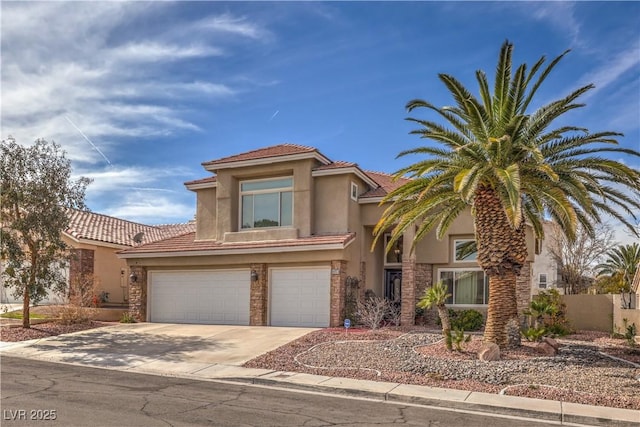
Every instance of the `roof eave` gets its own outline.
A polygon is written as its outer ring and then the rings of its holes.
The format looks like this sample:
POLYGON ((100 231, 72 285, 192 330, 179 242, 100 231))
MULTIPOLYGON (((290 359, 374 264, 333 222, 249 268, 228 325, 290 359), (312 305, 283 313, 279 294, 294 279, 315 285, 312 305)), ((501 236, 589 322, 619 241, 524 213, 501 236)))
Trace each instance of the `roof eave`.
POLYGON ((280 246, 257 248, 243 248, 221 249, 191 250, 164 252, 153 251, 146 252, 118 253, 117 256, 122 259, 153 258, 185 257, 198 256, 238 255, 270 253, 322 251, 335 250, 344 250, 355 240, 351 237, 347 242, 315 245, 287 246, 280 246))
POLYGON ((346 167, 342 167, 330 169, 321 169, 312 171, 312 177, 322 176, 341 175, 341 174, 352 173, 356 175, 372 188, 378 188, 380 185, 364 173, 361 169, 356 166, 348 166, 346 167))
POLYGON ((324 164, 328 164, 332 161, 317 151, 312 151, 310 152, 306 152, 293 154, 269 156, 270 157, 262 157, 254 159, 234 161, 224 162, 205 162, 201 164, 207 171, 214 172, 221 169, 227 169, 261 165, 290 161, 309 159, 314 159, 324 164))

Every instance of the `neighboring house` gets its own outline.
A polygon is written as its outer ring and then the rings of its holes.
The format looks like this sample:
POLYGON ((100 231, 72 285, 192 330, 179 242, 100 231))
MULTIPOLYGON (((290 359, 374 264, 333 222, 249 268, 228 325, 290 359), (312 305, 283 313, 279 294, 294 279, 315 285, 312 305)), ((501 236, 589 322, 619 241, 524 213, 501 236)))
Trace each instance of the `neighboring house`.
MULTIPOLYGON (((193 231, 196 223, 150 226, 88 211, 69 210, 69 228, 62 233, 63 241, 68 245, 70 252, 70 261, 65 273, 70 284, 78 280, 92 280, 96 296, 101 302, 116 305, 128 305, 128 280, 129 272, 125 261, 119 258, 116 253, 122 250, 146 243, 193 231)), ((20 302, 21 298, 12 296, 13 291, 2 286, 2 303, 20 302)), ((55 295, 51 290, 41 303, 53 303, 66 301, 66 295, 55 295)))
POLYGON ((558 275, 558 266, 551 253, 550 246, 553 241, 554 227, 552 221, 545 221, 543 224, 543 230, 546 238, 543 240, 536 240, 536 247, 534 260, 532 267, 531 294, 536 295, 541 291, 545 291, 551 289, 557 289, 562 295, 563 291, 562 286, 557 286, 560 282, 558 275))
MULTIPOLYGON (((472 216, 467 212, 455 221, 441 242, 431 232, 410 252, 414 228, 404 234, 403 241, 386 255, 383 248, 389 236, 382 237, 372 249, 373 230, 385 208, 378 204, 387 193, 406 180, 394 181, 390 175, 362 170, 356 163, 332 161, 314 148, 290 144, 281 144, 203 163, 204 168, 215 175, 185 183, 186 188, 197 194, 196 232, 139 246, 120 252, 132 271, 129 295, 131 313, 140 320, 159 322, 325 327, 343 325, 348 288, 357 282, 360 299, 367 290, 400 303, 402 324, 414 324, 416 302, 425 288, 435 280, 444 280, 452 296, 449 302, 453 307, 485 308, 488 301, 488 283, 477 263, 474 251, 463 251, 474 238, 472 216)), ((519 309, 525 308, 530 298, 530 258, 523 269, 518 285, 519 309)), ((534 238, 528 229, 529 253, 533 253, 534 238)))

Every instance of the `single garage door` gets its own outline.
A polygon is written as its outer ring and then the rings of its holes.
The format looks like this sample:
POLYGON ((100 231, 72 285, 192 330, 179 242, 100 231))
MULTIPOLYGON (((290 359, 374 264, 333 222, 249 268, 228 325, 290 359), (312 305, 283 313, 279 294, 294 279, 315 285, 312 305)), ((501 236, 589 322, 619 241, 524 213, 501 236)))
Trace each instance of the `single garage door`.
POLYGON ((272 269, 270 287, 270 322, 272 326, 329 327, 330 313, 330 268, 299 268, 297 269, 272 269))
POLYGON ((174 271, 150 272, 149 301, 149 316, 151 322, 215 324, 230 324, 249 325, 250 289, 250 270, 234 270, 232 271, 174 271))

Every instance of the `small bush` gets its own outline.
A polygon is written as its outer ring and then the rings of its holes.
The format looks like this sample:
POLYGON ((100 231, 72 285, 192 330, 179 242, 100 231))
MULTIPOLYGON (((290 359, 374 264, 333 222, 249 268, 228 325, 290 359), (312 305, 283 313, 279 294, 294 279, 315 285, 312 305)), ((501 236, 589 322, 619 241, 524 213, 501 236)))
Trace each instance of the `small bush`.
POLYGON ((364 326, 374 330, 380 328, 385 321, 388 321, 396 326, 400 325, 400 307, 387 299, 373 296, 375 297, 365 298, 364 302, 358 301, 356 305, 356 318, 359 323, 364 326))
POLYGON ((463 344, 469 343, 471 340, 471 335, 465 335, 463 329, 454 329, 454 331, 448 334, 447 340, 455 346, 455 350, 459 352, 463 351, 463 344))
POLYGON ((537 342, 541 341, 544 336, 547 335, 547 330, 543 327, 529 327, 521 331, 523 336, 530 342, 537 342))
POLYGON ((136 323, 136 321, 134 317, 127 311, 128 312, 124 312, 120 320, 120 323, 136 323))
MULTIPOLYGON (((472 309, 464 310, 458 310, 448 309, 448 311, 452 329, 460 329, 466 331, 477 331, 483 328, 484 322, 484 317, 481 312, 472 309)), ((441 323, 439 318, 435 321, 440 327, 441 323)))
POLYGON ((94 313, 93 309, 72 304, 64 305, 55 307, 55 315, 58 319, 58 322, 65 325, 69 325, 83 323, 87 322, 92 319, 94 313))

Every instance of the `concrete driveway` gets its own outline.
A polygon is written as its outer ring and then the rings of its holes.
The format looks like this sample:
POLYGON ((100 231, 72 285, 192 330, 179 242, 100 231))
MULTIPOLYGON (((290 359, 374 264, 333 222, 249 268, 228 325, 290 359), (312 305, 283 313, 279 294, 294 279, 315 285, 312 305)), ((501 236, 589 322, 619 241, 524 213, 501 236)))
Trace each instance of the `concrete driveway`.
POLYGON ((207 369, 218 371, 240 366, 250 359, 279 347, 317 329, 309 328, 261 327, 217 325, 186 325, 150 323, 122 324, 69 334, 3 348, 1 353, 43 360, 123 370, 148 371, 172 374, 192 373, 207 369))

